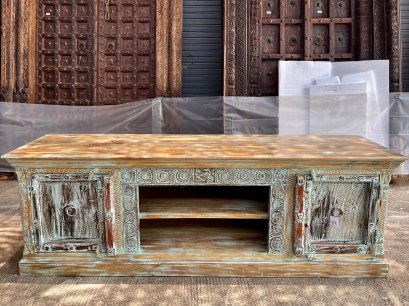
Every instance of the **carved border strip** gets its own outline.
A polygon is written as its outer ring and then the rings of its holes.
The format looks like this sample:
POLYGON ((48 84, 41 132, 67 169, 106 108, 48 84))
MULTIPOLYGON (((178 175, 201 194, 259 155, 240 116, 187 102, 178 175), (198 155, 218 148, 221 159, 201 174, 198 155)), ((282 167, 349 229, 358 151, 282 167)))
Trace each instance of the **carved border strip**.
POLYGON ((268 186, 278 182, 286 183, 289 171, 282 169, 278 170, 270 169, 204 169, 200 168, 196 169, 141 169, 121 170, 121 177, 124 184, 130 183, 144 186, 155 185, 211 185, 252 186, 268 186))
POLYGON ((123 222, 121 222, 123 225, 123 233, 124 243, 123 247, 125 252, 134 254, 140 252, 140 238, 139 215, 139 194, 138 185, 131 184, 125 183, 122 179, 122 204, 123 222))
POLYGON ((284 184, 273 184, 270 188, 269 218, 268 249, 269 253, 274 254, 285 254, 285 229, 286 221, 285 215, 287 203, 286 197, 287 191, 287 184, 283 183, 284 184))

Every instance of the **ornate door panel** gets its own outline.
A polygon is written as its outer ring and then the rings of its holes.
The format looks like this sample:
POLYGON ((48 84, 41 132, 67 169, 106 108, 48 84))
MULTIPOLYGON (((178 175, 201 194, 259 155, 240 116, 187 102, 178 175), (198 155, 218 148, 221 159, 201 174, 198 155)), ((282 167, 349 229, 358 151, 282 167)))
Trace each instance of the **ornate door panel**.
POLYGON ((99 2, 97 28, 97 68, 98 72, 96 88, 97 104, 114 104, 127 102, 154 97, 155 63, 155 47, 154 32, 155 1, 149 0, 108 0, 99 2))
POLYGON ((87 105, 92 104, 92 87, 93 79, 92 75, 93 61, 93 26, 91 17, 93 13, 92 2, 85 0, 41 0, 38 5, 38 17, 37 22, 38 40, 38 67, 37 71, 38 97, 38 103, 53 104, 64 104, 87 105))
POLYGON ((324 0, 313 0, 311 6, 306 6, 305 15, 305 39, 306 43, 305 54, 305 59, 314 60, 329 60, 333 61, 340 60, 353 60, 355 57, 355 0, 338 0, 334 1, 324 0))

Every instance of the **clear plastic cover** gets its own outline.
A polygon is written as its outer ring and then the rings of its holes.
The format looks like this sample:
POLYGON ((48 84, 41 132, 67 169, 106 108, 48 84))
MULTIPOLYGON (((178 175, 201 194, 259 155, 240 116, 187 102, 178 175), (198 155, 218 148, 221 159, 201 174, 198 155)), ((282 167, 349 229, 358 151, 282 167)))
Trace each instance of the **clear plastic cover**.
MULTIPOLYGON (((397 93, 377 96, 376 108, 374 109, 370 94, 362 94, 358 85, 351 94, 334 94, 322 96, 318 94, 300 97, 289 96, 281 97, 208 97, 186 98, 159 98, 113 106, 63 106, 28 104, 21 104, 0 102, 0 154, 4 154, 41 136, 51 133, 66 133, 83 134, 87 133, 126 134, 154 133, 173 134, 249 134, 314 135, 336 134, 345 135, 361 135, 404 155, 409 156, 409 93, 397 93)), ((0 159, 0 172, 14 171, 6 161, 0 159)), ((405 163, 397 170, 395 174, 409 174, 409 164, 405 163)), ((322 81, 320 86, 336 86, 332 79, 329 85, 322 81)))

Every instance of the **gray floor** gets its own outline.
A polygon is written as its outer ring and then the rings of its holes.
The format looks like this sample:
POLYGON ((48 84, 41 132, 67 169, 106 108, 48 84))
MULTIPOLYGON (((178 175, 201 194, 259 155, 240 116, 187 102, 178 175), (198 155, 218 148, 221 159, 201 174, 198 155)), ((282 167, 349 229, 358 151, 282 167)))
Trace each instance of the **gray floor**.
POLYGON ((0 305, 150 305, 312 305, 409 305, 409 181, 397 181, 391 186, 390 203, 387 220, 386 243, 386 258, 390 265, 389 279, 330 279, 236 278, 186 277, 176 277, 90 278, 51 278, 19 277, 18 272, 18 262, 22 255, 22 242, 18 198, 18 186, 16 181, 0 181, 0 305))

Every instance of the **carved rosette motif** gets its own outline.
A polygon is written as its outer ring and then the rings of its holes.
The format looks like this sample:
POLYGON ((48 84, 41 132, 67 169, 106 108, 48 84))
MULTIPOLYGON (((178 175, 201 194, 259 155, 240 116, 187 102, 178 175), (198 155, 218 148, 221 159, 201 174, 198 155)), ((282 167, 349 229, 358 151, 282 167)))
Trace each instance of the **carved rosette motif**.
MULTIPOLYGON (((133 184, 129 184, 123 183, 122 188, 123 218, 123 226, 124 248, 127 253, 140 253, 140 243, 139 220, 138 213, 139 211, 138 186, 133 184)), ((123 172, 121 177, 124 182, 127 178, 127 172, 123 172)))
POLYGON ((281 182, 286 182, 288 174, 286 170, 262 169, 133 169, 131 170, 123 170, 121 176, 123 184, 152 185, 221 185, 244 186, 249 185, 253 186, 262 185, 268 186, 274 183, 281 182))
POLYGON ((285 239, 284 235, 285 221, 285 214, 286 198, 287 184, 283 183, 284 184, 275 184, 271 186, 270 191, 269 219, 269 238, 268 249, 269 253, 276 254, 283 254, 285 251, 285 239))

